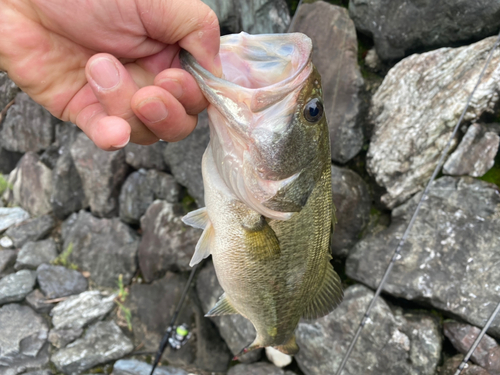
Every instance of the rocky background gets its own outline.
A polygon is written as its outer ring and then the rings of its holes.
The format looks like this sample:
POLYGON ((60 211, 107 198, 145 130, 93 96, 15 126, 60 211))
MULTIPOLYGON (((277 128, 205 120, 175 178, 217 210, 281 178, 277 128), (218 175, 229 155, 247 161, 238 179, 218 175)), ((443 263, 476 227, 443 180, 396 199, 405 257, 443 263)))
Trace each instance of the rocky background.
MULTIPOLYGON (((0 374, 149 374, 151 361, 189 275, 188 263, 201 231, 183 225, 179 219, 190 210, 204 205, 200 161, 209 138, 206 114, 201 116, 195 132, 182 142, 148 146, 128 145, 123 151, 102 152, 72 124, 60 122, 24 94, 0 72, 0 194, 0 374)), ((322 74, 326 109, 331 133, 333 193, 338 222, 332 243, 334 264, 345 283, 345 301, 328 317, 300 323, 297 336, 301 352, 292 360, 262 350, 246 354, 238 364, 230 359, 254 338, 253 326, 240 316, 203 318, 222 292, 210 261, 206 262, 197 276, 177 322, 189 324, 193 337, 178 352, 167 348, 156 374, 305 375, 334 374, 425 186, 500 29, 500 3, 495 0, 472 1, 344 0, 305 2, 298 10, 290 29, 308 34, 314 41, 314 62, 322 74)), ((343 374, 452 374, 500 299, 500 157, 498 153, 500 126, 500 49, 496 50, 445 164, 428 197, 343 374)), ((205 0, 219 15, 223 33, 246 31, 252 33, 286 32, 297 6, 297 0, 205 0)), ((500 316, 498 317, 462 374, 500 375, 500 316)))

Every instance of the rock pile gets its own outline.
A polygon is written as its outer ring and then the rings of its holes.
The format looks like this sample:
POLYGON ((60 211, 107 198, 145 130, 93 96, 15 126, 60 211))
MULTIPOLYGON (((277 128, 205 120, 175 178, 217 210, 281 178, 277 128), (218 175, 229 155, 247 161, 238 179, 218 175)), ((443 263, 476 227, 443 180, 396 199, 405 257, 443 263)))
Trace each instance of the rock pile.
MULTIPOLYGON (((147 146, 129 145, 117 152, 100 151, 75 125, 55 119, 0 73, 0 252, 0 375, 111 373, 118 375, 148 375, 152 367, 146 362, 155 352, 187 281, 190 260, 201 231, 185 226, 179 219, 190 210, 204 205, 200 160, 210 138, 206 113, 201 114, 196 130, 182 142, 147 146)), ((330 315, 314 321, 301 321, 296 333, 300 352, 296 357, 279 359, 272 351, 257 350, 243 355, 237 365, 230 359, 255 338, 255 328, 241 315, 204 318, 222 293, 210 259, 202 266, 177 320, 188 325, 192 337, 179 350, 167 349, 155 374, 170 375, 204 374, 253 375, 321 375, 335 372, 416 205, 470 93, 500 27, 500 7, 496 1, 417 2, 406 0, 349 0, 347 9, 320 1, 304 3, 297 12, 290 30, 308 34, 314 42, 313 60, 321 74, 332 145, 332 192, 338 220, 332 240, 334 263, 345 284, 344 302, 330 315)), ((500 140, 500 50, 496 50, 439 177, 433 184, 413 228, 343 374, 429 374, 453 374, 500 298, 500 159, 498 151, 500 140)), ((289 1, 205 0, 218 14, 223 32, 273 33, 286 31, 290 24, 289 1)), ((496 319, 462 374, 500 374, 500 318, 496 319)))

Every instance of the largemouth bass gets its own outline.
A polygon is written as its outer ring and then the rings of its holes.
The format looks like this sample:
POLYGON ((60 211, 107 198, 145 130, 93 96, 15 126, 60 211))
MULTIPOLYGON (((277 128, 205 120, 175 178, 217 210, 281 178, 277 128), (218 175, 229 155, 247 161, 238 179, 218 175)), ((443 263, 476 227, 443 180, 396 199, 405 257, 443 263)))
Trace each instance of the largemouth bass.
POLYGON ((203 156, 202 166, 206 207, 188 214, 184 219, 185 223, 204 230, 191 261, 192 266, 211 254, 219 282, 225 292, 207 316, 239 313, 251 321, 257 332, 256 339, 242 352, 271 345, 285 354, 294 354, 298 351, 294 331, 301 317, 311 319, 326 315, 336 307, 342 299, 341 283, 330 262, 331 258, 329 247, 333 214, 329 133, 323 109, 320 77, 311 61, 312 43, 308 37, 299 33, 276 35, 250 35, 242 33, 222 37, 220 53, 224 79, 219 79, 204 69, 185 50, 181 54, 181 62, 184 68, 193 75, 209 102, 210 143, 203 156))

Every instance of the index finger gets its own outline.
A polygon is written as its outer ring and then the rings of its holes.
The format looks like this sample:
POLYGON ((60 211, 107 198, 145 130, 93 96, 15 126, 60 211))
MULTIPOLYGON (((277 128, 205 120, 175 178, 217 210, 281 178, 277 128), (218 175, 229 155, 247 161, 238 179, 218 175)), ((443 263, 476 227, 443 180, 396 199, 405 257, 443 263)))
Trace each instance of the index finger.
POLYGON ((183 48, 190 52, 203 67, 219 77, 222 73, 219 55, 220 39, 220 30, 218 20, 215 12, 200 0, 166 0, 137 1, 137 5, 142 22, 151 38, 167 44, 178 43, 183 48))

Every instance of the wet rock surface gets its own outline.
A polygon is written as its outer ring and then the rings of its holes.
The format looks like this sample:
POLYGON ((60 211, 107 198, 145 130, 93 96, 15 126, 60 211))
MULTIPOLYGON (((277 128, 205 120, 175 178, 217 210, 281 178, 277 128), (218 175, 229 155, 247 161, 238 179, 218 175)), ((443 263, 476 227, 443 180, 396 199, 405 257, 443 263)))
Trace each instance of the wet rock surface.
POLYGON ((337 221, 335 225, 332 240, 332 255, 346 257, 349 251, 358 241, 362 232, 368 224, 370 219, 370 212, 371 200, 367 184, 363 180, 359 175, 349 169, 332 166, 332 197, 334 205, 336 209, 335 213, 337 221))
POLYGON ((360 151, 363 144, 363 131, 360 123, 357 119, 360 112, 360 102, 359 93, 363 86, 363 80, 357 62, 357 45, 356 30, 345 8, 328 4, 322 0, 311 4, 303 4, 298 10, 291 31, 304 33, 312 39, 314 47, 313 62, 320 73, 324 97, 324 106, 330 132, 331 150, 333 160, 340 163, 344 163, 351 159, 360 151))
MULTIPOLYGON (((373 97, 369 116, 374 125, 374 130, 367 156, 368 171, 375 177, 377 183, 387 189, 387 193, 382 197, 382 201, 387 207, 392 208, 408 199, 412 195, 421 189, 430 177, 458 119, 462 111, 468 95, 476 83, 482 66, 479 62, 484 61, 494 42, 494 37, 462 48, 445 48, 419 55, 413 55, 403 60, 390 70, 382 84, 373 97)), ((470 105, 464 119, 466 121, 476 120, 484 111, 491 111, 498 100, 500 89, 500 50, 497 49, 478 89, 482 92, 470 105)))
POLYGON ((118 213, 118 201, 119 189, 127 174, 128 166, 125 161, 125 151, 122 150, 109 152, 99 149, 85 134, 81 133, 70 147, 70 151, 77 170, 81 179, 85 196, 88 200, 92 213, 100 217, 111 217, 118 213))
POLYGON ((33 289, 36 282, 36 273, 33 271, 25 270, 21 270, 15 273, 10 274, 0 279, 0 305, 6 304, 6 303, 22 301, 33 289))
POLYGON ((119 199, 120 205, 120 217, 122 221, 134 224, 138 224, 148 208, 155 200, 164 200, 170 203, 175 203, 180 200, 181 188, 172 176, 166 173, 153 170, 147 170, 142 169, 129 175, 122 187, 119 199))
MULTIPOLYGON (((251 322, 239 314, 211 317, 210 318, 217 326, 221 335, 227 344, 233 355, 239 354, 243 348, 253 341, 256 336, 256 332, 251 322)), ((210 311, 216 304, 223 292, 222 288, 218 282, 213 264, 210 260, 199 273, 196 285, 196 290, 202 305, 204 313, 210 311)), ((262 354, 262 349, 258 349, 244 354, 239 358, 240 362, 248 363, 258 361, 262 354)))
POLYGON ((117 218, 111 219, 99 219, 84 211, 81 211, 77 214, 73 214, 64 222, 62 231, 63 245, 63 251, 69 248, 73 249, 67 260, 76 264, 80 270, 90 272, 90 278, 100 286, 116 287, 119 275, 123 275, 123 282, 128 285, 137 268, 136 261, 138 242, 137 235, 117 218))
MULTIPOLYGON (((144 350, 156 351, 165 330, 168 326, 172 315, 187 280, 184 276, 168 272, 165 277, 150 284, 135 284, 131 286, 129 299, 126 304, 132 314, 132 324, 134 336, 138 344, 143 342, 144 350), (151 300, 157 301, 153 307, 148 304, 151 300)), ((208 319, 204 318, 204 314, 197 300, 195 293, 191 289, 177 320, 177 324, 187 323, 193 333, 193 337, 177 351, 167 349, 162 357, 174 366, 193 367, 208 371, 221 372, 227 369, 231 356, 226 346, 218 334, 216 329, 208 319)))
MULTIPOLYGON (((441 347, 441 338, 437 322, 428 316, 419 317, 399 315, 395 315, 383 299, 379 298, 375 304, 370 317, 348 361, 343 373, 355 375, 362 374, 434 374, 440 357, 441 347), (415 324, 414 319, 423 320, 425 324, 415 324)), ((304 374, 311 375, 331 373, 337 369, 356 329, 373 295, 372 291, 361 285, 354 285, 345 290, 344 301, 332 314, 314 321, 300 323, 296 335, 300 351, 295 357, 304 374)))
POLYGON ((16 304, 10 304, 0 307, 0 373, 5 374, 15 374, 20 373, 29 369, 36 369, 44 365, 49 362, 47 338, 49 328, 46 321, 29 307, 16 304))
POLYGON ((43 264, 37 268, 37 280, 41 290, 46 297, 51 298, 59 298, 82 293, 88 288, 88 280, 79 272, 75 270, 68 269, 62 266, 58 266, 43 264))
MULTIPOLYGON (((498 229, 500 224, 498 213, 500 202, 500 194, 496 186, 467 177, 462 178, 444 177, 434 183, 424 204, 405 245, 401 251, 401 257, 397 260, 384 288, 390 294, 410 300, 425 301, 435 307, 454 314, 473 324, 480 326, 484 324, 500 299, 498 292, 500 276, 500 271, 493 265, 500 260, 498 229)), ((373 287, 380 279, 407 224, 416 206, 419 194, 392 212, 392 223, 388 229, 360 241, 349 255, 346 265, 346 273, 351 277, 373 287)), ((493 335, 500 336, 500 322, 495 322, 490 331, 493 335)))
POLYGON ((56 245, 53 239, 47 239, 47 240, 32 242, 31 241, 24 244, 18 254, 15 266, 15 270, 24 269, 35 269, 44 263, 49 263, 55 259, 58 255, 56 245))
POLYGON ((202 231, 185 225, 181 220, 185 213, 181 205, 158 200, 150 206, 141 220, 141 226, 143 233, 139 248, 139 265, 144 279, 149 282, 164 275, 167 270, 190 270, 189 263, 202 231))
POLYGON ((201 169, 201 162, 203 154, 209 142, 209 134, 208 117, 205 110, 199 116, 197 125, 194 131, 185 139, 178 142, 168 144, 164 153, 164 158, 166 162, 171 168, 171 172, 179 184, 186 187, 189 193, 200 207, 204 206, 204 193, 201 169))
POLYGON ((37 241, 43 239, 47 235, 48 235, 55 225, 55 221, 51 215, 45 215, 27 220, 17 225, 10 227, 5 234, 11 238, 15 247, 20 248, 29 241, 37 241))
POLYGON ((0 233, 4 231, 14 225, 22 222, 29 219, 29 213, 19 207, 14 207, 10 208, 6 207, 0 207, 0 233))
POLYGON ((465 0, 460 0, 449 3, 436 1, 429 1, 417 2, 409 0, 374 0, 370 1, 358 0, 351 0, 349 4, 349 13, 358 30, 373 37, 377 51, 382 59, 387 60, 403 58, 408 51, 423 48, 449 46, 455 43, 477 40, 498 33, 500 26, 500 4, 493 0, 487 0, 479 2, 472 2, 465 0))
POLYGON ((167 147, 167 142, 159 142, 147 146, 130 143, 124 148, 126 163, 138 170, 142 168, 147 169, 154 169, 162 171, 166 170, 168 167, 163 158, 164 149, 167 147))
POLYGON ((52 187, 52 171, 44 164, 40 160, 39 155, 28 151, 21 159, 15 170, 11 172, 8 182, 13 189, 6 192, 9 196, 8 200, 22 207, 33 216, 37 216, 44 215, 51 212, 52 208, 50 204, 50 198, 52 187))
MULTIPOLYGON (((471 356, 471 360, 485 369, 493 375, 500 374, 500 347, 496 341, 493 338, 486 334, 480 341, 478 346, 472 354, 471 356)), ((462 354, 466 354, 473 345, 481 330, 479 328, 465 324, 452 321, 444 322, 444 334, 451 342, 456 349, 462 354)))
POLYGON ((132 342, 126 337, 115 323, 111 322, 99 322, 88 328, 83 338, 77 340, 66 347, 57 351, 52 355, 51 360, 58 370, 67 374, 80 373, 93 367, 122 357, 133 350, 132 342))
POLYGON ((467 130, 465 135, 455 151, 449 157, 443 167, 443 173, 449 175, 457 175, 455 176, 467 175, 475 177, 482 177, 487 171, 493 167, 498 148, 500 142, 500 138, 495 132, 487 131, 487 129, 479 124, 472 124, 467 130))
POLYGON ((109 313, 113 309, 115 305, 113 301, 116 296, 104 296, 98 291, 87 291, 75 296, 71 296, 53 308, 50 315, 52 316, 52 323, 55 329, 78 329, 83 328, 97 320, 101 319, 109 313))
POLYGON ((8 110, 5 118, 0 129, 0 147, 10 151, 19 152, 37 152, 48 148, 51 144, 54 138, 54 129, 55 123, 59 121, 50 115, 50 113, 41 106, 33 101, 27 94, 20 92, 15 96, 15 102, 8 110))
MULTIPOLYGON (((113 367, 112 375, 149 375, 151 371, 152 365, 136 360, 129 359, 127 360, 122 359, 116 362, 113 367)), ((155 370, 155 375, 188 375, 187 371, 171 366, 158 366, 155 370)))

